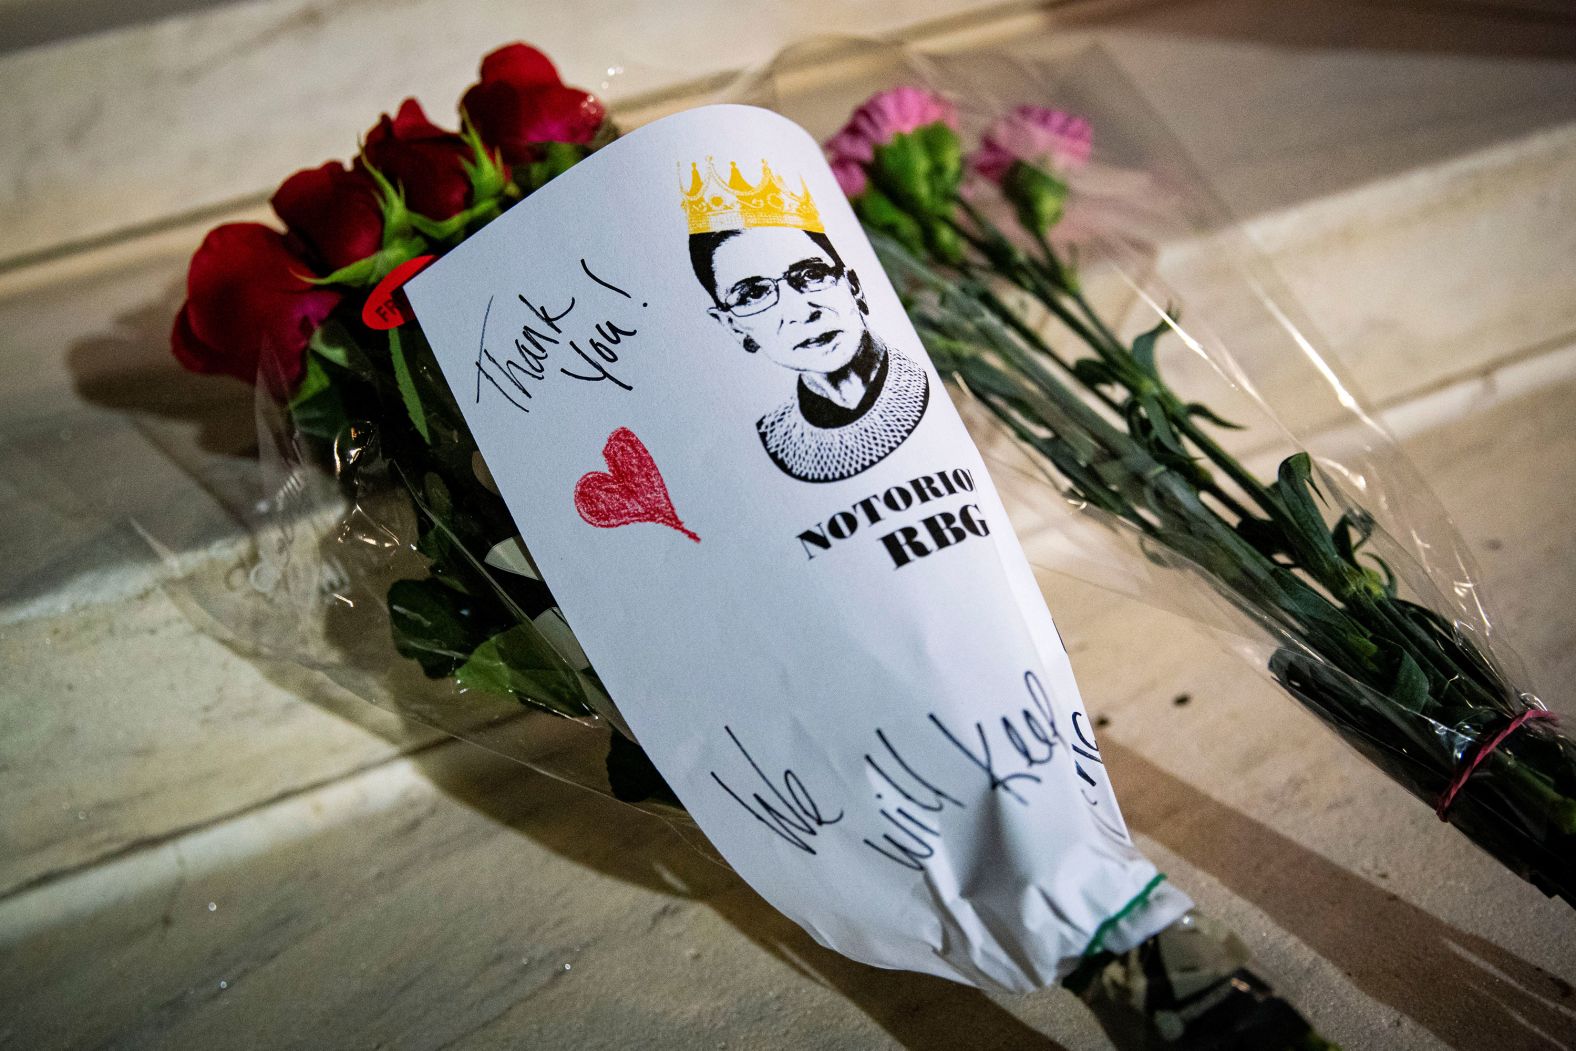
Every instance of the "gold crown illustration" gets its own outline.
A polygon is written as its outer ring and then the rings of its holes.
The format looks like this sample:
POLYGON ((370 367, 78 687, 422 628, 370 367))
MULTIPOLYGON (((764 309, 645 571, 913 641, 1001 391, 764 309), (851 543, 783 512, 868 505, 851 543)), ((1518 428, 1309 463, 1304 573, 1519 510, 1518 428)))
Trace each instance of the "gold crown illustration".
POLYGON ((781 179, 763 159, 761 180, 753 185, 742 176, 736 163, 730 162, 728 179, 722 180, 709 156, 704 176, 697 163, 692 163, 689 187, 681 187, 683 194, 682 206, 687 215, 690 234, 695 234, 763 227, 782 227, 814 232, 824 232, 819 213, 803 178, 799 194, 787 190, 781 179))

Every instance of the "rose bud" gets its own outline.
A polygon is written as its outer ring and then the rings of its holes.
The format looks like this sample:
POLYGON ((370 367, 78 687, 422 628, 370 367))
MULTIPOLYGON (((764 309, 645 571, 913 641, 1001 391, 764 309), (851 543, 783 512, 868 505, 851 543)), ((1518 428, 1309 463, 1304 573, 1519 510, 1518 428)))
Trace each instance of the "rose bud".
POLYGON ((335 271, 375 254, 382 246, 384 222, 374 180, 362 169, 347 170, 341 163, 331 161, 318 168, 299 171, 286 180, 274 194, 271 204, 291 235, 305 248, 310 257, 327 271, 335 271))
POLYGON ((395 185, 403 189, 407 206, 414 212, 434 220, 447 219, 463 210, 469 202, 472 183, 465 166, 472 156, 471 148, 460 135, 443 130, 430 122, 416 99, 406 99, 392 119, 386 113, 367 135, 359 164, 370 165, 395 185))
POLYGON ((275 396, 283 398, 297 387, 304 372, 305 351, 312 335, 339 302, 341 294, 312 284, 308 264, 291 250, 283 234, 257 223, 225 224, 210 231, 192 260, 188 275, 188 297, 175 321, 171 350, 182 365, 193 372, 231 375, 250 383, 263 383, 275 396))
POLYGON ((500 151, 506 164, 521 164, 538 158, 540 144, 555 142, 573 144, 589 144, 603 123, 606 110, 599 99, 587 92, 564 86, 554 66, 540 51, 519 42, 491 52, 481 63, 480 82, 472 86, 462 98, 462 109, 484 142, 500 151))

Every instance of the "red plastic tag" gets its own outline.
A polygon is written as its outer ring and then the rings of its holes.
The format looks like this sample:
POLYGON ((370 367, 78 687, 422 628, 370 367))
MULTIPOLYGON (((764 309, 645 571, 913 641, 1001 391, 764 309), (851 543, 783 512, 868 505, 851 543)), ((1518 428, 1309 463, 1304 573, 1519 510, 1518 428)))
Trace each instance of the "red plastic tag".
POLYGON ((388 274, 375 288, 365 302, 362 313, 362 320, 370 328, 377 330, 387 330, 398 327, 410 319, 397 293, 403 285, 438 257, 434 255, 423 255, 411 259, 401 264, 388 274))

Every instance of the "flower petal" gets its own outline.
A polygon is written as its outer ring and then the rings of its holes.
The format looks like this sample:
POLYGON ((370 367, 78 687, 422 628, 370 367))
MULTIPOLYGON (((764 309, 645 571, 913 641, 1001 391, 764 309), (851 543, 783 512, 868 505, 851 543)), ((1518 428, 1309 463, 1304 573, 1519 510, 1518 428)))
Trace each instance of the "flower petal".
POLYGON ((545 54, 535 48, 520 42, 516 42, 497 49, 484 57, 480 69, 481 79, 483 83, 498 81, 521 87, 536 87, 559 86, 562 82, 557 70, 545 54))

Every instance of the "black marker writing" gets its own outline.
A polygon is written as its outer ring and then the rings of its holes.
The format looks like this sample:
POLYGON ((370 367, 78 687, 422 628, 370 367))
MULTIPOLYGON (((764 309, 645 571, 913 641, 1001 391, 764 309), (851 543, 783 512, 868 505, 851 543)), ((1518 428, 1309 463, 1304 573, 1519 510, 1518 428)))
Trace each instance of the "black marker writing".
POLYGON ((485 378, 507 399, 523 411, 530 411, 526 407, 517 402, 482 365, 484 359, 493 360, 486 349, 486 329, 495 297, 489 297, 484 315, 476 365, 476 378, 475 401, 479 404, 481 395, 481 382, 485 378))
POLYGON ((790 768, 783 771, 781 790, 767 775, 730 728, 725 725, 724 730, 754 771, 758 779, 776 801, 772 803, 758 791, 752 795, 754 805, 744 799, 715 772, 711 771, 712 779, 756 820, 794 847, 812 855, 818 853, 807 839, 817 835, 822 827, 836 824, 844 818, 841 811, 834 817, 824 816, 820 807, 796 772, 790 768))
POLYGON ((953 746, 988 777, 990 790, 1002 790, 1018 802, 1027 805, 1027 800, 1012 787, 1014 782, 1024 780, 1038 784, 1042 779, 1037 775, 1022 771, 1002 772, 997 769, 992 753, 990 742, 982 723, 976 722, 974 727, 979 743, 979 752, 975 751, 956 736, 934 713, 929 713, 928 718, 953 746))
POLYGON ((882 835, 884 846, 868 839, 863 840, 864 844, 882 856, 904 867, 917 871, 923 871, 925 862, 935 855, 935 845, 925 836, 940 837, 940 831, 922 822, 908 813, 904 808, 898 807, 896 816, 886 808, 880 811, 882 817, 902 835, 902 839, 895 838, 890 832, 882 835), (915 833, 914 826, 921 830, 915 833))
MULTIPOLYGON (((965 804, 916 771, 911 763, 898 752, 882 729, 877 728, 876 735, 887 755, 886 760, 894 771, 900 771, 903 777, 897 777, 867 752, 864 758, 867 766, 891 789, 909 804, 932 815, 938 814, 949 806, 962 808, 965 804)), ((903 805, 881 808, 880 815, 900 834, 884 833, 879 843, 867 838, 862 841, 870 849, 901 866, 918 871, 935 852, 932 840, 940 836, 940 830, 915 816, 903 805)), ((882 799, 885 793, 877 793, 877 799, 882 799)))
POLYGON ((600 277, 591 270, 586 260, 581 257, 580 265, 584 273, 592 280, 598 284, 626 298, 633 298, 630 293, 616 285, 600 277))
POLYGON ((1057 744, 1061 742, 1047 694, 1037 675, 1031 669, 1023 674, 1031 705, 1020 710, 1017 723, 1010 715, 1001 717, 1000 726, 1009 746, 1027 769, 1005 771, 998 767, 984 723, 973 724, 978 750, 961 740, 933 713, 927 717, 953 746, 988 777, 990 791, 1002 790, 1018 802, 1027 805, 1027 801, 1013 786, 1015 782, 1023 781, 1038 784, 1042 778, 1028 771, 1052 761, 1057 744))
MULTIPOLYGON (((539 308, 523 295, 519 294, 517 298, 526 306, 531 313, 537 317, 557 334, 562 334, 562 330, 557 323, 567 317, 573 310, 576 304, 576 299, 571 297, 568 305, 559 314, 553 314, 545 308, 539 308)), ((527 325, 525 331, 531 331, 527 325)))
MULTIPOLYGON (((1094 827, 1115 841, 1131 844, 1114 809, 1109 820, 1101 811, 1100 784, 1082 763, 1102 764, 1082 711, 1071 713, 1075 740, 1061 734, 1049 692, 1032 668, 1021 675, 1027 701, 1013 714, 973 722, 972 732, 957 732, 935 713, 928 713, 929 724, 984 778, 984 792, 1000 791, 1025 807, 1039 800, 1024 793, 1027 785, 1044 783, 1039 768, 1055 761, 1059 748, 1066 748, 1081 780, 1096 793, 1079 786, 1094 827)), ((873 729, 878 747, 863 755, 863 766, 880 823, 871 835, 859 837, 862 844, 883 859, 911 872, 922 872, 939 853, 950 812, 966 809, 981 796, 973 785, 957 786, 957 773, 941 777, 930 767, 947 750, 901 751, 884 727, 873 729)), ((729 726, 723 728, 755 776, 754 790, 736 789, 714 770, 710 776, 751 818, 797 850, 815 856, 824 844, 814 841, 824 828, 844 821, 844 810, 829 816, 796 771, 787 767, 779 777, 768 775, 729 726)))
MULTIPOLYGON (((475 364, 477 372, 475 398, 479 403, 484 379, 518 410, 530 412, 529 402, 541 393, 539 385, 548 377, 550 357, 565 350, 572 351, 584 366, 559 366, 556 372, 568 378, 591 382, 607 382, 627 392, 634 388, 611 369, 620 359, 618 348, 639 333, 635 327, 607 317, 591 325, 589 333, 570 331, 570 318, 577 308, 578 299, 572 295, 565 306, 556 311, 520 293, 515 296, 529 316, 513 338, 511 350, 497 351, 488 348, 487 327, 494 300, 490 297, 483 320, 482 336, 475 364)), ((582 271, 593 283, 627 300, 633 298, 629 292, 592 271, 585 259, 579 260, 582 271)))
MULTIPOLYGON (((1090 737, 1086 736, 1079 723, 1084 713, 1075 711, 1072 715, 1072 724, 1075 734, 1083 746, 1075 744, 1070 746, 1078 756, 1103 766, 1103 761, 1098 756, 1098 748, 1090 737)), ((1080 777, 1091 786, 1098 784, 1084 769, 1082 765, 1075 760, 1075 768, 1080 777)))
POLYGON ((580 380, 593 381, 607 380, 627 391, 633 388, 613 375, 605 365, 617 362, 617 356, 609 347, 595 339, 591 339, 589 343, 596 355, 595 359, 583 349, 572 339, 568 346, 595 371, 596 375, 585 375, 560 367, 560 372, 568 377, 580 380))
POLYGON ((954 796, 944 791, 917 773, 891 743, 882 729, 878 728, 875 732, 879 741, 892 760, 912 781, 912 791, 899 783, 868 752, 864 757, 867 765, 907 801, 930 812, 940 812, 947 803, 961 808, 965 805, 954 796), (929 800, 922 800, 912 793, 919 790, 929 794, 929 800))

